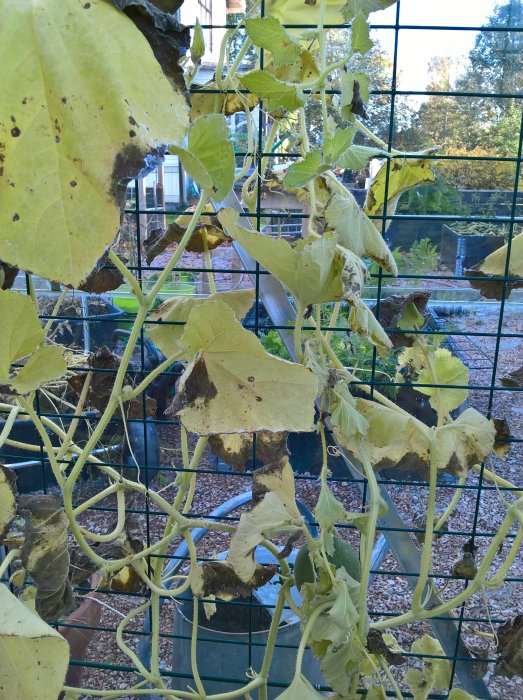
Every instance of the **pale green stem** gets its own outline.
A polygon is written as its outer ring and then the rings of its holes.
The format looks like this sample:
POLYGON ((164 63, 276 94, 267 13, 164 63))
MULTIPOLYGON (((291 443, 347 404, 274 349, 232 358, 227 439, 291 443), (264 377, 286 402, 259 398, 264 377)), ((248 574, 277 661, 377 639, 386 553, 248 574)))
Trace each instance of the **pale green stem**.
POLYGON ((82 527, 80 527, 81 532, 86 538, 96 542, 110 542, 114 540, 123 532, 125 525, 125 517, 126 513, 125 504, 125 491, 121 487, 116 490, 117 506, 117 523, 113 531, 105 534, 93 533, 82 527))
POLYGON ((50 463, 53 474, 59 486, 63 487, 64 483, 64 478, 56 457, 55 451, 48 435, 41 420, 28 401, 26 401, 23 397, 19 397, 20 404, 29 415, 33 422, 41 438, 50 463))
POLYGON ((27 276, 27 284, 30 297, 35 307, 37 314, 39 313, 39 307, 35 289, 34 284, 33 277, 30 273, 27 276))
POLYGON ((191 637, 190 660, 191 658, 191 669, 194 681, 200 697, 205 698, 206 693, 202 683, 198 669, 197 658, 197 637, 198 633, 199 601, 198 596, 193 596, 193 615, 191 637))
POLYGON ((172 355, 165 360, 153 370, 133 389, 125 393, 123 397, 124 402, 137 397, 142 394, 149 385, 173 363, 184 358, 185 353, 182 349, 177 354, 172 355))
POLYGON ((145 303, 145 298, 137 280, 121 259, 113 251, 109 251, 109 259, 121 273, 130 286, 133 292, 141 305, 145 303))
POLYGON ((370 139, 384 150, 388 152, 392 155, 401 155, 401 152, 394 149, 390 149, 387 143, 378 137, 363 124, 359 119, 355 118, 354 123, 356 127, 370 139))
POLYGON ((412 610, 415 612, 422 607, 420 604, 421 598, 424 592, 432 566, 432 548, 434 537, 434 525, 436 498, 437 480, 438 473, 437 460, 437 452, 435 441, 431 439, 430 448, 430 464, 429 491, 427 508, 426 513, 426 522, 424 542, 422 547, 420 569, 418 582, 412 596, 412 610))
MULTIPOLYGON (((56 316, 69 290, 66 287, 61 293, 56 303, 55 304, 51 313, 51 317, 56 316)), ((47 334, 55 318, 49 318, 44 326, 44 330, 47 336, 47 334)))
POLYGON ((14 550, 9 551, 3 560, 0 564, 0 579, 3 577, 9 566, 14 559, 20 554, 20 550, 16 549, 12 549, 14 550))
POLYGON ((445 511, 436 524, 434 528, 435 531, 439 531, 444 525, 447 521, 450 516, 453 512, 458 502, 462 492, 462 487, 465 481, 466 477, 460 477, 458 487, 456 488, 450 503, 445 511))
POLYGON ((219 56, 218 58, 215 75, 217 88, 220 90, 224 90, 223 75, 223 69, 225 60, 226 48, 228 42, 234 31, 233 29, 228 29, 224 34, 220 46, 219 56))
POLYGON ((303 362, 302 335, 302 327, 304 311, 304 307, 299 302, 297 312, 294 330, 294 349, 296 357, 296 361, 299 363, 303 362))
POLYGON ((91 383, 93 374, 90 370, 85 378, 75 411, 76 417, 72 419, 61 446, 57 453, 57 461, 61 461, 68 450, 68 447, 71 442, 79 422, 81 413, 82 413, 91 383))
POLYGON ((208 246, 208 242, 205 234, 203 237, 203 251, 204 265, 208 270, 207 274, 210 291, 211 294, 216 294, 216 290, 217 292, 214 276, 212 269, 212 262, 210 252, 208 246))
POLYGON ((272 618, 259 677, 263 679, 264 685, 260 687, 259 694, 259 700, 267 700, 267 687, 266 683, 269 673, 271 662, 272 660, 280 622, 285 603, 286 595, 289 591, 290 586, 289 582, 285 582, 279 590, 277 599, 272 618))
POLYGON ((359 618, 358 627, 360 634, 364 634, 364 627, 366 623, 367 607, 367 595, 372 563, 372 559, 380 505, 380 492, 376 477, 373 469, 361 440, 362 439, 358 439, 357 444, 359 459, 363 466, 368 484, 369 495, 368 500, 369 504, 368 517, 368 522, 364 532, 361 536, 363 540, 363 555, 361 565, 361 579, 359 595, 359 618))
POLYGON ((325 341, 329 344, 334 330, 330 330, 336 328, 339 313, 341 306, 340 302, 335 302, 332 314, 329 323, 329 329, 325 335, 325 341))
POLYGON ((296 659, 294 678, 295 679, 300 675, 303 661, 303 658, 310 634, 317 619, 327 608, 332 607, 334 601, 328 601, 330 602, 323 603, 319 605, 313 610, 308 619, 303 630, 298 649, 296 659))
MULTIPOLYGON (((323 29, 326 12, 327 0, 320 0, 320 5, 318 23, 318 37, 320 61, 320 70, 323 74, 327 69, 325 39, 325 33, 323 29)), ((330 136, 328 125, 328 118, 325 87, 323 84, 320 91, 322 114, 324 139, 330 136)))
POLYGON ((404 700, 404 697, 398 685, 391 672, 387 663, 381 655, 377 655, 378 660, 382 669, 391 685, 393 689, 396 696, 397 700, 404 700))
POLYGON ((1 449, 8 438, 20 410, 20 406, 11 406, 8 416, 6 420, 3 428, 0 434, 0 447, 1 449))
MULTIPOLYGON (((413 611, 391 618, 371 624, 371 628, 378 629, 387 629, 410 623, 417 620, 427 619, 444 615, 463 603, 484 586, 488 584, 487 578, 490 567, 506 535, 510 529, 515 518, 518 505, 513 504, 517 507, 512 507, 506 515, 491 543, 474 579, 470 581, 469 586, 456 596, 450 600, 433 608, 413 611)), ((517 554, 517 549, 511 550, 507 560, 512 564, 517 554)))
POLYGON ((251 39, 248 36, 245 41, 230 67, 227 73, 224 83, 224 89, 229 89, 231 81, 234 75, 235 75, 242 60, 252 43, 251 39))
POLYGON ((499 486, 506 488, 513 489, 512 493, 513 493, 519 497, 523 496, 523 491, 517 490, 515 485, 499 476, 494 473, 486 468, 482 469, 480 465, 475 465, 471 468, 475 471, 483 474, 483 477, 488 479, 499 486))
POLYGON ((121 651, 128 656, 140 674, 151 684, 158 688, 165 688, 164 684, 160 677, 156 676, 147 669, 133 650, 124 643, 123 636, 123 632, 128 623, 138 615, 146 611, 149 607, 149 601, 135 608, 127 614, 123 620, 119 624, 116 631, 116 642, 121 651))
POLYGON ((248 171, 253 163, 254 142, 253 135, 252 116, 245 100, 244 95, 240 93, 240 96, 245 109, 247 120, 246 118, 247 130, 247 151, 248 155, 245 157, 243 166, 240 172, 235 177, 235 181, 242 179, 247 175, 248 171))

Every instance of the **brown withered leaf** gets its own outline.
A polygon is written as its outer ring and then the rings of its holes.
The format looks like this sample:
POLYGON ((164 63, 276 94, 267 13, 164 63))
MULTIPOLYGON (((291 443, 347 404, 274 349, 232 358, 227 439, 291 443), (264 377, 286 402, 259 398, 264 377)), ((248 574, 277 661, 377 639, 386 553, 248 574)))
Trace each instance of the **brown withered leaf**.
MULTIPOLYGON (((146 538, 139 515, 134 513, 127 513, 123 530, 115 539, 110 542, 100 543, 97 547, 97 553, 106 559, 118 559, 132 555, 139 552, 143 549, 146 538)), ((117 523, 115 519, 110 525, 108 531, 113 531, 117 523)))
POLYGON ((126 566, 112 576, 109 582, 109 589, 115 591, 125 593, 139 593, 145 591, 147 587, 146 583, 142 580, 136 570, 130 566, 126 566))
POLYGON ((375 629, 371 629, 367 635, 366 646, 370 652, 383 657, 388 664, 393 665, 402 665, 407 663, 407 659, 400 654, 389 647, 386 643, 380 630, 375 629))
POLYGON ((72 587, 68 579, 70 559, 68 545, 68 521, 59 497, 51 494, 36 495, 24 493, 19 500, 19 511, 25 519, 24 534, 25 538, 21 553, 22 564, 32 577, 37 590, 36 595, 36 611, 46 621, 54 621, 74 610, 76 606, 72 587))
POLYGON ((211 595, 227 600, 235 598, 249 596, 252 590, 264 585, 274 576, 278 567, 274 565, 256 565, 255 573, 249 581, 243 583, 229 563, 220 561, 210 561, 198 566, 195 572, 192 584, 192 592, 199 597, 207 597, 211 595))
POLYGON ((501 675, 510 678, 517 676, 523 677, 523 614, 519 614, 512 619, 499 626, 497 630, 497 638, 498 642, 496 651, 499 655, 496 664, 494 674, 501 675))
POLYGON ((79 547, 74 545, 69 547, 70 562, 69 563, 69 573, 68 575, 70 583, 74 586, 87 584, 92 575, 96 570, 96 566, 79 547))
POLYGON ((483 297, 490 299, 501 300, 504 294, 507 299, 513 290, 523 287, 523 280, 518 280, 506 283, 506 288, 502 280, 492 280, 492 276, 484 273, 476 267, 464 270, 464 275, 468 278, 468 282, 472 288, 478 290, 483 297))
POLYGON ((451 569, 451 574, 467 580, 471 580, 474 579, 478 571, 473 554, 469 552, 464 552, 462 558, 455 562, 451 569))
POLYGON ((353 87, 353 95, 352 100, 350 106, 350 112, 355 115, 367 120, 368 116, 366 111, 366 107, 361 96, 360 85, 359 80, 354 80, 353 87))
MULTIPOLYGON (((405 295, 393 295, 380 301, 379 314, 380 323, 388 330, 397 330, 399 323, 410 304, 414 305, 418 312, 422 317, 427 318, 429 314, 427 310, 427 305, 431 295, 430 291, 418 291, 405 295)), ((406 333, 391 333, 387 332, 394 347, 408 347, 412 346, 414 342, 414 338, 406 333)), ((371 310, 375 311, 375 307, 371 310)))
POLYGON ((15 471, 0 464, 0 544, 9 531, 11 524, 15 517, 16 513, 16 499, 15 495, 16 491, 16 476, 15 471))
POLYGON ((113 265, 109 259, 109 254, 107 251, 98 261, 92 271, 78 289, 89 293, 100 294, 117 289, 123 284, 124 280, 122 273, 113 265))
POLYGON ((16 277, 19 271, 19 269, 0 260, 0 289, 5 290, 10 289, 13 285, 16 277))
POLYGON ((221 459, 236 471, 243 472, 247 463, 253 459, 254 440, 252 436, 256 435, 256 462, 267 464, 277 461, 282 457, 289 454, 287 447, 287 439, 288 433, 284 432, 273 433, 266 431, 261 431, 257 433, 217 434, 209 437, 209 444, 213 455, 221 459))
POLYGON ((191 107, 190 117, 192 121, 201 116, 216 113, 222 113, 228 116, 240 112, 250 111, 256 107, 259 102, 259 98, 253 94, 244 94, 233 92, 227 94, 223 93, 216 93, 217 87, 216 83, 212 81, 204 85, 193 85, 200 91, 191 93, 190 97, 191 107))
MULTIPOLYGON (((106 345, 99 350, 89 355, 87 363, 90 369, 97 370, 93 373, 87 396, 86 405, 99 411, 103 412, 107 406, 114 384, 116 374, 121 360, 108 349, 106 345)), ((142 397, 138 397, 124 404, 126 418, 143 418, 143 406, 142 397)), ((87 372, 75 374, 68 378, 68 383, 75 392, 80 396, 87 376, 87 372)), ((156 411, 156 400, 146 396, 146 416, 154 416, 156 411)), ((127 374, 123 385, 133 386, 133 381, 127 374)), ((118 408, 114 414, 118 417, 121 413, 118 408)))
MULTIPOLYGON (((144 242, 143 247, 148 265, 169 246, 174 243, 179 243, 186 231, 186 227, 173 222, 165 230, 161 229, 155 229, 144 242)), ((228 238, 223 230, 216 217, 204 217, 212 219, 210 223, 198 227, 192 235, 186 248, 187 251, 201 253, 205 251, 205 240, 207 243, 207 249, 211 250, 226 242, 228 238)))
POLYGON ((509 387, 523 387, 523 366, 519 368, 501 378, 501 382, 502 386, 509 387))
POLYGON ((183 0, 110 0, 129 17, 146 38, 163 72, 170 81, 181 90, 185 92, 185 82, 183 76, 183 71, 179 64, 179 59, 186 53, 190 46, 190 29, 180 25, 174 14, 182 4, 183 0))
POLYGON ((495 444, 494 442, 493 450, 499 458, 504 458, 509 454, 511 447, 511 443, 506 441, 513 438, 508 421, 504 418, 492 418, 496 431, 495 444))

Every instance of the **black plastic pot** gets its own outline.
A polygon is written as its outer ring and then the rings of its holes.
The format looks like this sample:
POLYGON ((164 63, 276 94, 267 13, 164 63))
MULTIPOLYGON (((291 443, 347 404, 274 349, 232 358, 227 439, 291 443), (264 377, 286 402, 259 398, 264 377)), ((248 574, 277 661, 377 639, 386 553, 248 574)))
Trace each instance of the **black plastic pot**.
MULTIPOLYGON (((51 485, 57 484, 44 451, 38 452, 26 450, 4 444, 0 451, 0 461, 8 466, 16 472, 17 480, 16 486, 19 493, 25 493, 40 490, 44 490, 51 485)), ((15 420, 9 439, 35 445, 43 445, 40 436, 32 420, 15 420)), ((80 419, 76 434, 78 442, 82 443, 82 436, 87 437, 88 421, 97 415, 92 411, 80 419)), ((59 442, 57 437, 50 429, 46 430, 52 445, 57 446, 59 442)), ((73 417, 66 416, 61 418, 61 422, 66 430, 73 417)), ((0 418, 0 433, 6 421, 0 418)))
POLYGON ((459 233, 447 225, 443 225, 441 235, 441 263, 447 267, 453 272, 458 275, 462 275, 465 269, 469 269, 482 261, 493 252, 505 244, 504 236, 474 235, 459 233))

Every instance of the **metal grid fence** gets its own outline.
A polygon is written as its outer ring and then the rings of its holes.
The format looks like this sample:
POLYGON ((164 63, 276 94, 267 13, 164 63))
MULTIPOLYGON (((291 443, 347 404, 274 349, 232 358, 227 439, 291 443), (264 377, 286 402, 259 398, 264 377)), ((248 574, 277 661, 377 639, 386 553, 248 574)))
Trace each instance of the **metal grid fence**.
MULTIPOLYGON (((471 374, 471 396, 481 404, 490 418, 496 412, 496 396, 509 391, 515 403, 520 401, 521 389, 503 386, 500 381, 499 365, 507 342, 523 342, 523 329, 505 330, 505 319, 523 307, 522 301, 509 301, 506 292, 510 279, 506 276, 503 280, 504 293, 499 303, 490 304, 488 331, 480 324, 473 330, 460 328, 461 317, 456 317, 451 327, 447 319, 429 333, 444 332, 452 349, 460 355, 471 370, 482 370, 481 375, 471 374), (484 350, 486 341, 490 341, 489 350, 484 350)), ((469 689, 486 700, 492 695, 474 671, 482 664, 493 664, 495 658, 473 658, 462 645, 461 634, 475 624, 484 630, 505 620, 494 612, 490 615, 470 613, 465 603, 460 608, 456 618, 450 616, 437 621, 441 633, 447 640, 447 657, 452 663, 452 687, 463 685, 467 672, 470 677, 469 689), (446 621, 456 622, 455 631, 450 637, 446 621), (465 675, 456 676, 465 666, 465 675)), ((402 3, 398 2, 394 22, 373 27, 393 36, 393 59, 390 89, 371 92, 390 98, 390 109, 388 145, 393 147, 396 101, 399 96, 430 96, 471 98, 484 96, 475 92, 402 90, 398 88, 398 52, 403 44, 408 45, 410 31, 425 31, 432 36, 442 31, 461 32, 523 32, 523 27, 474 27, 407 25, 402 23, 402 3)), ((376 217, 384 224, 391 219, 401 226, 404 221, 432 222, 463 221, 502 222, 507 226, 509 246, 518 220, 518 185, 520 181, 523 146, 523 118, 522 114, 518 151, 510 156, 464 156, 434 155, 433 160, 476 160, 488 167, 492 161, 507 162, 514 164, 514 184, 508 216, 397 214, 376 217)), ((166 432, 175 422, 161 415, 146 420, 128 420, 133 427, 134 445, 140 445, 142 478, 147 485, 160 469, 167 482, 184 469, 167 464, 164 442, 160 453, 156 441, 170 440, 173 433, 166 432)), ((397 519, 391 502, 392 517, 381 521, 379 532, 386 537, 380 540, 382 549, 376 552, 376 566, 373 572, 375 590, 389 591, 391 583, 417 578, 417 570, 385 558, 389 541, 394 550, 394 538, 403 535, 412 543, 411 536, 424 532, 410 517, 397 519)), ((58 314, 54 317, 44 311, 41 317, 45 321, 53 317, 55 322, 80 328, 80 339, 84 349, 91 350, 106 343, 115 350, 125 341, 125 333, 114 337, 113 330, 126 327, 131 317, 124 315, 105 315, 98 319, 90 314, 83 295, 78 294, 82 302, 80 315, 58 314)), ((484 526, 482 503, 488 493, 511 490, 492 486, 479 473, 479 479, 460 487, 468 493, 469 527, 452 529, 443 534, 459 543, 485 541, 495 536, 495 527, 484 526)), ((270 317, 264 297, 264 271, 256 264, 246 269, 222 267, 217 263, 211 272, 229 275, 232 281, 246 275, 253 281, 258 302, 244 325, 258 334, 271 329, 286 332, 287 326, 270 317)), ((156 266, 147 266, 141 252, 144 233, 144 218, 152 215, 136 195, 133 207, 126 209, 126 219, 131 223, 136 264, 132 268, 143 286, 147 277, 163 268, 156 266)), ((211 475, 220 490, 220 480, 227 478, 222 500, 226 502, 231 494, 237 498, 228 507, 238 505, 242 499, 237 495, 250 490, 250 473, 224 472, 224 465, 210 462, 207 468, 199 470, 202 475, 211 475), (233 494, 228 493, 232 478, 237 485, 233 494)), ((37 457, 3 452, 0 456, 5 463, 17 464, 21 474, 24 467, 33 473, 37 463, 43 491, 53 488, 49 481, 49 467, 42 448, 37 457)), ((167 650, 182 637, 188 645, 191 639, 166 625, 160 636, 165 643, 163 657, 165 677, 181 678, 189 685, 190 674, 179 673, 167 650)), ((332 484, 348 484, 347 489, 357 494, 363 510, 366 500, 366 480, 342 466, 341 471, 333 471, 332 484)), ((107 456, 106 464, 118 467, 125 465, 118 450, 122 436, 121 420, 115 417, 111 422, 114 435, 109 437, 99 454, 107 456)), ((414 478, 399 480, 380 477, 379 482, 385 492, 423 493, 427 484, 414 478)), ((258 127, 257 150, 254 155, 258 172, 262 173, 262 158, 296 158, 299 153, 263 152, 264 112, 261 104, 258 127)), ((72 666, 132 674, 133 667, 101 658, 86 660, 72 660, 72 666)), ((143 329, 141 342, 133 367, 137 375, 151 367, 154 358, 143 329)), ((160 516, 146 498, 141 506, 128 510, 143 516, 147 531, 147 545, 151 542, 152 522, 160 516)), ((403 383, 384 378, 377 370, 376 353, 371 357, 370 384, 380 388, 400 388, 403 383)), ((196 500, 193 516, 205 516, 235 522, 238 514, 224 507, 211 514, 201 511, 196 500)), ((381 271, 374 275, 377 302, 376 314, 379 319, 381 301, 390 276, 381 271)), ((372 620, 397 614, 402 610, 380 605, 380 596, 374 596, 375 608, 369 611, 372 620)), ((452 274, 422 275, 424 282, 464 283, 465 276, 452 274)), ((138 648, 146 660, 148 652, 148 631, 146 625, 129 633, 140 641, 138 648)), ((255 212, 242 212, 242 216, 255 218, 261 231, 266 215, 260 189, 255 212)), ((317 476, 295 464, 299 495, 302 484, 315 483, 317 476)), ((108 590, 98 590, 114 608, 120 609, 119 596, 130 598, 132 594, 108 590)), ((176 273, 190 272, 197 277, 211 271, 200 262, 191 266, 181 265, 174 269, 176 273)), ((467 581, 444 571, 438 571, 433 577, 467 587, 467 581)), ((254 628, 250 626, 247 662, 252 665, 257 642, 254 628)), ((58 417, 44 397, 39 396, 39 414, 53 418, 58 417)), ((180 372, 173 368, 164 374, 166 391, 170 391, 180 372)), ((439 484, 444 500, 458 487, 457 482, 447 481, 439 484)), ((259 602, 252 597, 248 602, 231 602, 230 606, 248 606, 251 621, 259 602)), ((93 627, 108 638, 115 637, 114 624, 98 624, 93 627)), ((494 99, 513 99, 522 107, 522 94, 495 93, 488 96, 494 99)), ((521 460, 523 435, 519 434, 510 438, 513 450, 521 460)), ((171 554, 173 572, 186 560, 182 549, 171 554)), ((506 580, 521 595, 523 576, 513 575, 506 580)), ((116 508, 93 506, 90 510, 95 518, 100 513, 114 513, 116 508)), ((413 280, 420 279, 420 274, 399 274, 406 286, 413 280)), ((185 209, 170 211, 156 209, 155 216, 185 213, 185 209)), ((303 213, 287 213, 288 221, 304 219, 303 213)), ((240 679, 225 672, 222 679, 232 684, 240 679)), ((514 613, 521 609, 521 599, 514 598, 514 613)), ((499 691, 492 696, 505 700, 510 696, 499 691)), ((351 328, 340 323, 337 330, 343 334, 351 328)), ((66 422, 72 416, 59 411, 58 416, 66 422)), ((202 680, 216 680, 202 670, 202 680)), ((444 699, 448 694, 434 693, 430 697, 444 699)), ((230 639, 221 641, 221 645, 238 643, 230 639)), ((204 25, 204 29, 214 30, 215 26, 204 25)), ((89 624, 83 624, 82 629, 93 629, 89 624)), ((95 425, 96 418, 94 414, 89 420, 95 425)), ((519 488, 523 487, 519 470, 519 488)), ((228 655, 222 648, 217 653, 228 655)), ((138 181, 133 191, 138 193, 138 181)))

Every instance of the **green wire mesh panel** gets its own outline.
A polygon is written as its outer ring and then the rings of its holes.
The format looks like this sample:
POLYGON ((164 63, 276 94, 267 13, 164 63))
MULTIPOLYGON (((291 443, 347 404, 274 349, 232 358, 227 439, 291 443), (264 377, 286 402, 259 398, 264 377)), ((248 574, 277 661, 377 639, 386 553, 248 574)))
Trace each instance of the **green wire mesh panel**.
MULTIPOLYGON (((414 188, 402 197, 396 210, 375 215, 400 270, 396 279, 373 263, 366 300, 393 339, 403 332, 387 324, 390 296, 409 293, 427 304, 425 335, 437 337, 469 367, 470 383, 466 407, 474 407, 489 418, 507 422, 500 439, 511 450, 504 459, 494 455, 463 482, 444 474, 437 482, 437 514, 442 515, 453 498, 460 497, 458 509, 436 534, 434 570, 430 575, 444 594, 456 595, 469 585, 463 561, 479 560, 496 535, 502 520, 501 502, 521 494, 522 427, 523 295, 509 274, 511 244, 523 225, 521 164, 523 148, 522 71, 523 15, 519 1, 485 8, 497 21, 488 26, 451 26, 447 16, 426 24, 423 13, 405 0, 374 17, 372 63, 360 67, 372 74, 367 118, 387 149, 409 150, 436 145, 444 148, 429 155, 440 177, 431 185, 414 188), (509 251, 496 298, 483 295, 478 283, 471 284, 465 271, 507 242, 509 251), (418 62, 414 47, 429 43, 440 58, 432 64, 428 90, 416 84, 408 65, 418 62), (440 47, 473 35, 478 37, 471 47, 472 69, 456 71, 440 47), (484 477, 485 468, 502 478, 497 486, 484 477), (403 88, 402 71, 410 82, 403 88)), ((235 523, 249 504, 253 468, 263 447, 255 442, 242 467, 224 462, 212 440, 198 467, 183 469, 183 452, 198 445, 195 437, 185 441, 171 407, 183 366, 175 362, 159 374, 149 395, 124 422, 117 412, 95 449, 98 460, 155 487, 168 502, 175 500, 178 483, 198 473, 190 517, 235 523)), ((150 617, 139 612, 120 636, 118 625, 146 596, 139 588, 130 594, 125 572, 110 590, 99 586, 96 576, 78 586, 79 593, 94 599, 79 619, 66 620, 59 628, 91 639, 90 646, 72 659, 68 684, 121 692, 116 697, 127 698, 125 689, 136 682, 136 673, 121 645, 129 645, 146 671, 151 662, 150 617)), ((464 687, 481 698, 516 699, 523 693, 522 678, 493 675, 498 660, 493 630, 521 611, 523 591, 520 556, 498 589, 478 593, 438 621, 447 643, 442 657, 451 663, 449 690, 431 692, 428 697, 446 699, 450 689, 464 687)), ((226 204, 241 200, 241 186, 250 177, 261 182, 251 210, 239 209, 242 219, 266 234, 294 241, 307 231, 309 212, 297 197, 270 190, 270 173, 283 174, 299 156, 299 126, 290 119, 277 130, 263 102, 247 117, 243 111, 230 116, 238 178, 226 204)), ((122 356, 137 309, 126 285, 109 294, 68 293, 65 302, 55 310, 58 293, 37 279, 19 275, 15 287, 37 295, 43 322, 51 322, 55 339, 71 348, 71 375, 115 376, 116 369, 105 349, 122 356)), ((142 290, 150 290, 172 249, 147 261, 143 242, 197 205, 199 186, 186 176, 177 158, 168 156, 164 165, 128 186, 124 220, 113 250, 125 257, 142 290)), ((371 622, 400 616, 409 609, 410 582, 419 571, 402 568, 388 544, 403 533, 414 548, 423 544, 428 484, 418 474, 390 469, 377 475, 401 519, 380 519, 368 603, 371 622)), ((251 666, 257 671, 275 599, 269 586, 260 594, 221 604, 214 623, 200 615, 199 658, 202 683, 216 693, 242 685, 251 666)), ((264 288, 265 271, 257 264, 247 266, 231 243, 210 252, 185 252, 157 301, 180 295, 208 296, 213 290, 210 272, 218 291, 255 289, 256 302, 243 323, 260 337, 267 351, 289 360, 285 323, 276 322, 270 306, 278 303, 264 288)), ((353 368, 360 384, 367 384, 431 426, 436 418, 427 398, 409 386, 408 368, 399 365, 396 347, 381 357, 372 345, 352 331, 342 306, 332 337, 332 348, 343 364, 353 368)), ((163 674, 179 691, 193 685, 190 661, 192 603, 162 599, 159 663, 163 674)), ((56 491, 40 435, 21 419, 0 453, 1 461, 17 468, 19 490, 56 491), (36 445, 33 451, 21 449, 12 440, 36 445)), ((317 434, 293 433, 288 442, 302 511, 315 528, 311 512, 319 493, 321 442, 317 434)), ((331 489, 350 512, 364 511, 368 497, 366 480, 357 468, 351 471, 328 434, 331 489)), ((226 13, 221 3, 197 2, 182 7, 182 20, 193 23, 190 14, 198 12, 208 49, 216 59, 222 32, 235 29, 241 17, 241 2, 226 13)), ((135 536, 148 546, 161 538, 167 519, 147 493, 133 495, 125 511, 134 516, 135 536)), ((287 684, 285 666, 293 664, 300 634, 292 610, 287 610, 288 629, 279 638, 269 692, 275 697, 287 684)), ((38 415, 58 420, 66 432, 72 421, 70 386, 62 380, 37 392, 38 415)), ((129 368, 135 382, 165 360, 144 326, 129 368)), ((116 527, 116 499, 90 503, 80 521, 101 534, 116 527)), ((415 639, 435 631, 425 619, 393 629, 410 665, 416 662, 415 639)), ((345 168, 336 173, 362 205, 373 171, 345 168)), ((224 533, 200 533, 198 561, 209 561, 225 552, 229 542, 224 533)), ((78 508, 98 492, 101 475, 91 463, 74 496, 78 508)), ((180 537, 169 544, 171 578, 187 570, 188 553, 180 537)), ((329 62, 336 62, 348 36, 345 25, 328 25, 329 62)), ((221 94, 207 86, 217 65, 203 64, 189 92, 221 94)), ((82 446, 97 425, 96 406, 81 416, 78 435, 82 446)), ((313 101, 307 106, 312 144, 319 142, 320 106, 313 101)), ((357 548, 361 535, 353 525, 339 525, 343 538, 357 548)), ((240 50, 245 32, 235 33, 227 60, 232 63, 240 50)), ((505 556, 518 537, 514 527, 501 542, 499 556, 505 556)), ((320 330, 329 332, 334 306, 323 305, 320 330)), ((312 681, 327 692, 311 655, 306 657, 312 681)), ((239 67, 253 69, 257 55, 247 50, 239 67)), ((155 555, 146 558, 147 572, 153 576, 155 555)), ((327 90, 329 101, 341 92, 334 88, 327 90)), ((264 17, 267 2, 257 3, 264 17)), ((305 27, 287 23, 289 30, 305 27)))

